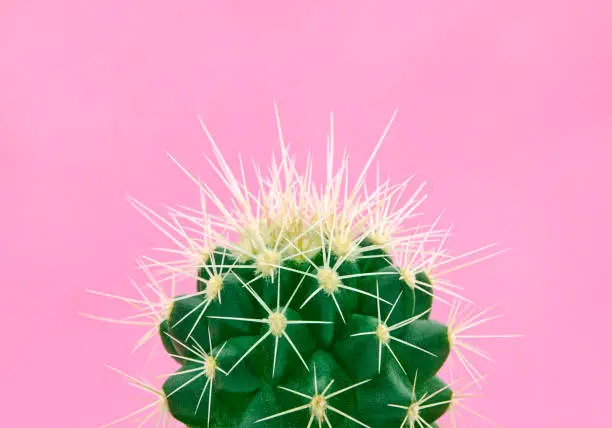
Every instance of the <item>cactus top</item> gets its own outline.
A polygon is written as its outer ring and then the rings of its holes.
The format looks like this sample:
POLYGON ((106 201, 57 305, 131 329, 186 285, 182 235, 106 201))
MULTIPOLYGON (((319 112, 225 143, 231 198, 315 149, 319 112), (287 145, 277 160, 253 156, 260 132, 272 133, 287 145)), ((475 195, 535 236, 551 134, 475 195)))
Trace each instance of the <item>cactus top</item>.
POLYGON ((457 323, 459 294, 444 274, 472 261, 450 256, 442 249, 450 231, 437 229, 437 221, 426 227, 410 224, 424 199, 421 185, 408 197, 404 196, 412 180, 393 185, 376 174, 375 184, 366 185, 367 174, 388 127, 355 182, 349 186, 348 155, 335 164, 333 133, 329 139, 324 185, 314 185, 312 158, 308 157, 301 172, 283 141, 280 125, 281 160, 272 159, 267 177, 256 168, 256 187, 248 187, 244 172, 235 175, 211 138, 216 161, 209 164, 229 190, 230 202, 181 166, 201 190, 201 209, 173 209, 168 220, 136 201, 133 205, 178 246, 166 251, 180 258, 169 262, 146 257, 150 286, 161 302, 153 304, 137 286, 143 300, 129 299, 135 307, 146 301, 153 331, 158 331, 165 349, 180 367, 166 379, 160 391, 131 378, 132 382, 156 394, 156 401, 135 415, 160 408, 165 422, 171 417, 190 427, 342 427, 346 426, 430 428, 453 404, 464 398, 437 374, 453 350, 476 382, 481 376, 460 350, 480 351, 465 341, 465 330, 485 321, 482 313, 457 323), (429 319, 434 300, 453 304, 448 325, 429 319), (182 295, 175 292, 176 279, 191 282, 191 290, 182 295), (173 283, 170 295, 166 293, 167 283, 173 283))

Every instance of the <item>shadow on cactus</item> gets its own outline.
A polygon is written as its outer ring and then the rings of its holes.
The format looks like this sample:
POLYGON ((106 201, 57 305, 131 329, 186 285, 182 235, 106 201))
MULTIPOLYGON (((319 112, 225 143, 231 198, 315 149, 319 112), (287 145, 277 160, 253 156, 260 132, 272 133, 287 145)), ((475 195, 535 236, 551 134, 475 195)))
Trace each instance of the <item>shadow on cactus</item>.
POLYGON ((163 251, 176 260, 142 259, 140 266, 149 276, 145 287, 134 284, 139 295, 133 299, 96 292, 128 303, 141 312, 126 318, 103 320, 149 327, 137 348, 156 335, 180 368, 168 376, 160 389, 128 375, 131 384, 154 395, 155 401, 116 422, 133 418, 143 426, 154 423, 166 426, 172 419, 192 428, 213 427, 437 427, 436 421, 451 408, 466 408, 462 401, 469 396, 438 375, 450 355, 454 355, 473 382, 479 384, 483 376, 468 359, 469 353, 489 359, 470 339, 510 336, 466 334, 467 330, 489 321, 488 310, 468 314, 461 322, 459 305, 471 306, 445 274, 497 254, 488 246, 453 258, 443 248, 451 230, 437 229, 438 221, 427 227, 409 225, 424 199, 421 185, 409 198, 404 196, 412 180, 394 184, 379 181, 366 187, 366 179, 375 156, 391 124, 391 120, 358 178, 348 186, 348 156, 334 161, 333 125, 328 141, 325 183, 320 187, 313 183, 313 163, 309 156, 301 173, 284 143, 277 112, 281 151, 279 160, 273 159, 267 177, 257 168, 255 186, 247 186, 244 171, 234 174, 208 133, 216 159, 210 166, 219 174, 231 195, 231 201, 222 200, 210 187, 179 165, 200 188, 202 205, 199 209, 172 209, 165 218, 134 199, 133 205, 176 245, 163 251), (430 319, 433 302, 449 305, 450 315, 447 325, 430 319), (175 294, 177 280, 190 286, 186 294, 175 294))

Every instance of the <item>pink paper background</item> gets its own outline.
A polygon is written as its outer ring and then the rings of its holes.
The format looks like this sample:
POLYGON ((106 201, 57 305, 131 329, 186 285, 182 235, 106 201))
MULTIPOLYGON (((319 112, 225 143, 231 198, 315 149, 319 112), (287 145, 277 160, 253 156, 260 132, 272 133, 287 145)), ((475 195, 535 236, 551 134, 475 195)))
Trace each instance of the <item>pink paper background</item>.
MULTIPOLYGON (((142 369, 147 353, 127 355, 140 330, 99 323, 78 316, 80 311, 112 316, 124 316, 123 305, 85 294, 87 288, 130 294, 128 276, 139 278, 133 260, 153 246, 169 245, 125 200, 128 193, 159 209, 165 203, 196 203, 197 190, 165 155, 166 149, 202 177, 214 180, 200 153, 212 154, 195 116, 202 116, 235 166, 235 151, 264 162, 277 146, 272 100, 278 100, 287 137, 301 156, 309 148, 322 159, 330 109, 336 113, 337 145, 349 148, 354 169, 364 161, 396 106, 401 110, 379 157, 383 170, 399 180, 414 172, 428 182, 426 210, 433 216, 445 207, 445 219, 457 226, 449 248, 457 252, 494 241, 512 249, 509 253, 453 276, 483 306, 502 300, 506 317, 491 324, 490 332, 523 333, 524 339, 487 344, 497 364, 479 364, 490 378, 483 397, 474 400, 471 406, 506 427, 608 427, 609 421, 611 326, 610 255, 612 120, 612 4, 608 1, 354 1, 350 2, 66 1, 3 1, 0 6, 0 168, 2 297, 1 382, 2 426, 89 428, 107 422, 134 409, 142 395, 104 367, 106 363, 131 372, 156 373, 174 366, 161 356, 142 369)), ((468 427, 488 426, 470 417, 468 427)))

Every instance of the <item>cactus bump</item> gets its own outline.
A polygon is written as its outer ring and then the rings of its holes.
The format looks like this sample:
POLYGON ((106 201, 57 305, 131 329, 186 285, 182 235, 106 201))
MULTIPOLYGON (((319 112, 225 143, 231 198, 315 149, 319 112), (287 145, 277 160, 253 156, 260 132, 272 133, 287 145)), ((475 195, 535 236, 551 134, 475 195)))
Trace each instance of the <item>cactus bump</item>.
POLYGON ((143 284, 133 283, 135 292, 131 298, 95 292, 127 303, 139 312, 121 319, 96 318, 145 328, 137 349, 152 339, 159 340, 176 366, 159 387, 116 369, 135 386, 153 396, 151 403, 113 422, 134 421, 136 426, 168 426, 174 422, 190 428, 357 427, 433 428, 444 414, 463 407, 465 385, 440 373, 450 358, 459 362, 471 384, 480 384, 484 377, 468 357, 489 357, 470 339, 510 335, 477 335, 469 330, 497 317, 488 315, 491 308, 478 311, 448 277, 453 271, 498 254, 491 245, 454 257, 444 249, 450 230, 438 228, 439 220, 423 227, 417 220, 424 199, 423 186, 413 186, 413 177, 394 184, 374 172, 374 159, 390 127, 392 119, 356 179, 349 180, 348 154, 336 159, 333 126, 328 138, 325 168, 321 185, 315 179, 313 156, 305 158, 302 166, 290 153, 276 114, 281 151, 264 170, 255 167, 253 180, 246 180, 244 169, 232 170, 204 125, 214 156, 204 171, 218 174, 226 188, 217 191, 171 157, 199 190, 201 205, 195 208, 172 208, 164 217, 135 199, 132 203, 173 245, 160 251, 160 257, 144 256, 138 263, 146 277, 143 284), (450 315, 444 323, 432 318, 434 305, 446 306, 450 315))

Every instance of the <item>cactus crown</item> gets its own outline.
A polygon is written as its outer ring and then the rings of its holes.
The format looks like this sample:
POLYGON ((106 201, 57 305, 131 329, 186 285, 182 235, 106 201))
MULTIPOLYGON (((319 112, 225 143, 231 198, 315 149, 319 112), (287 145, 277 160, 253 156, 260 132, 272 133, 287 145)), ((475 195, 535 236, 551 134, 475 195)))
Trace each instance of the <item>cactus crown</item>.
POLYGON ((434 299, 446 303, 462 298, 443 274, 468 263, 441 250, 449 232, 437 230, 436 223, 429 227, 410 227, 406 224, 424 199, 421 186, 410 198, 402 198, 411 180, 395 185, 378 180, 373 190, 366 187, 365 177, 384 135, 354 185, 348 187, 348 162, 346 154, 335 168, 333 134, 329 138, 326 183, 318 190, 313 183, 311 158, 301 174, 285 145, 279 128, 281 139, 281 161, 273 159, 268 178, 257 169, 258 189, 249 191, 243 175, 234 175, 211 138, 217 162, 212 164, 232 194, 231 204, 225 205, 210 187, 187 173, 201 189, 202 210, 173 210, 169 221, 134 200, 134 205, 180 247, 168 251, 181 256, 180 260, 163 262, 148 257, 142 264, 150 278, 146 290, 136 286, 142 299, 122 299, 143 310, 138 319, 151 328, 138 346, 158 331, 166 351, 181 366, 165 380, 161 391, 130 378, 135 385, 155 394, 155 402, 131 415, 151 420, 158 409, 158 421, 178 420, 189 427, 309 427, 313 426, 430 427, 462 396, 436 375, 453 350, 474 380, 480 381, 480 374, 460 350, 480 351, 461 337, 466 329, 486 321, 483 311, 458 324, 458 305, 453 304, 448 325, 429 319, 434 299), (175 278, 190 280, 194 289, 186 294, 174 294, 175 278), (171 295, 166 295, 164 282, 173 283, 171 295), (151 291, 161 302, 154 302, 144 296, 151 291), (216 215, 206 206, 213 203, 216 215))

